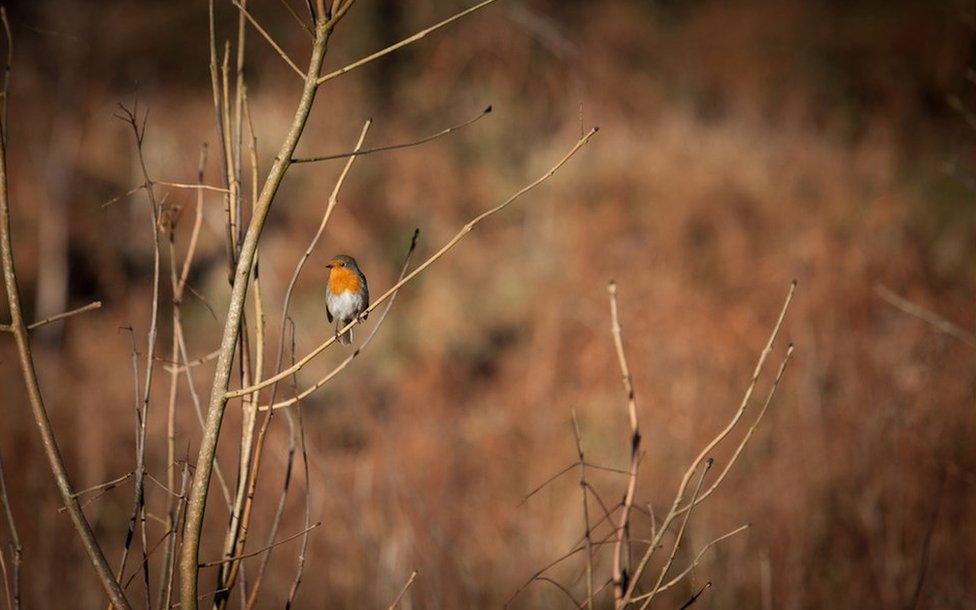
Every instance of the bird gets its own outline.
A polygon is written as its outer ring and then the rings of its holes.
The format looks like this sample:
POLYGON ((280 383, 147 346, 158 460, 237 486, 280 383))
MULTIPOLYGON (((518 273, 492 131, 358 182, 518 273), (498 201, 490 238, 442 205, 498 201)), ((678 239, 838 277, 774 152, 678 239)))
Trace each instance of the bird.
POLYGON ((352 342, 352 328, 339 335, 339 329, 347 325, 354 320, 364 320, 369 316, 365 311, 369 305, 369 296, 367 280, 354 258, 347 255, 335 255, 326 266, 330 270, 326 290, 326 311, 329 323, 335 322, 336 339, 342 344, 347 345, 352 342))

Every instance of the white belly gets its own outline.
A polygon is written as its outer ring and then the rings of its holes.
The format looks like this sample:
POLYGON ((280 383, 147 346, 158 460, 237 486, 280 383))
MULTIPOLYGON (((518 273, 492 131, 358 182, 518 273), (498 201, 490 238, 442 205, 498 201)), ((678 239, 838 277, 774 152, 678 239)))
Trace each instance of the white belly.
POLYGON ((336 296, 327 291, 327 304, 329 311, 334 319, 347 322, 352 319, 361 311, 363 304, 362 296, 351 291, 345 291, 336 296))

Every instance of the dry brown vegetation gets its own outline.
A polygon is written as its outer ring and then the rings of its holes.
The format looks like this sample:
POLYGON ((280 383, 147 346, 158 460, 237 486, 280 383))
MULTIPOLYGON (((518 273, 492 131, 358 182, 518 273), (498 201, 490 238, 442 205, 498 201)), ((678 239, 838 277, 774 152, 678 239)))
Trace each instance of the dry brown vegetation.
MULTIPOLYGON (((606 282, 614 280, 642 438, 632 538, 650 539, 690 462, 734 415, 793 277, 800 287, 747 415, 759 409, 790 341, 797 349, 767 415, 719 490, 694 511, 675 557, 675 574, 715 537, 750 522, 753 526, 709 549, 687 579, 656 597, 654 607, 679 608, 711 581, 695 604, 719 608, 962 608, 976 606, 976 518, 973 373, 974 152, 971 15, 950 3, 668 2, 498 2, 399 52, 323 84, 296 154, 310 156, 351 151, 371 116, 365 148, 416 140, 494 109, 472 124, 421 146, 358 157, 290 300, 297 358, 330 337, 322 302, 323 263, 337 251, 356 255, 376 297, 396 282, 415 226, 422 232, 412 264, 423 262, 468 221, 542 175, 595 123, 601 133, 551 179, 481 226, 401 292, 369 348, 296 410, 270 418, 246 552, 266 546, 285 480, 290 486, 275 540, 314 528, 274 548, 255 607, 283 607, 304 557, 297 607, 498 608, 538 570, 571 549, 584 534, 578 470, 561 476, 523 502, 527 494, 577 458, 574 410, 587 462, 628 471, 631 430, 607 306, 606 282), (941 331, 892 295, 937 314, 941 331)), ((144 181, 131 127, 113 117, 119 102, 149 114, 143 152, 153 180, 195 184, 201 143, 208 143, 204 183, 223 184, 210 90, 207 3, 50 1, 8 5, 15 47, 8 113, 8 166, 13 245, 27 323, 98 300, 103 306, 31 332, 40 387, 75 490, 84 490, 134 471, 135 451, 131 325, 142 383, 152 302, 153 235, 144 191, 101 206, 144 181)), ((100 607, 106 599, 58 495, 29 409, 12 336, 0 331, 0 456, 20 542, 23 607, 100 607)), ((146 448, 146 532, 154 607, 167 543, 167 514, 181 504, 152 479, 179 489, 200 448, 200 428, 185 378, 178 381, 175 456, 168 456, 166 438, 173 334, 168 233, 162 230, 160 314, 146 448)), ((345 160, 291 166, 271 210, 260 246, 260 281, 267 316, 264 378, 272 375, 284 296, 295 265, 318 226, 345 160)), ((222 192, 203 192, 200 237, 180 307, 189 359, 216 350, 229 296, 222 192)), ((470 5, 446 0, 407 3, 360 0, 338 27, 325 60, 326 74, 470 5)), ((260 175, 266 174, 292 117, 301 86, 293 70, 249 27, 245 65, 260 175)), ((84 510, 113 570, 119 565, 133 503, 134 475, 104 493, 85 495, 84 510)), ((310 40, 279 1, 250 0, 248 9, 303 70, 310 40)), ((174 248, 180 262, 188 249, 198 193, 160 183, 154 189, 166 214, 179 213, 174 248)), ((211 484, 200 560, 220 560, 228 511, 217 481, 211 484)), ((227 408, 217 454, 232 491, 240 458, 241 400, 227 408)), ((511 601, 511 608, 573 607, 550 582, 534 582, 511 601)), ((145 606, 139 526, 122 580, 132 605, 145 606)), ((581 601, 587 598, 586 564, 578 556, 547 574, 581 601)), ((586 469, 592 488, 613 506, 623 498, 628 478, 616 472, 586 469)), ((296 374, 299 389, 318 381, 350 354, 334 346, 296 374)), ((217 0, 218 55, 237 35, 237 10, 217 0)), ((239 607, 265 556, 247 557, 229 605, 239 607)), ((213 378, 212 360, 191 372, 204 410, 213 378)), ((738 442, 718 445, 703 490, 727 463, 738 442)), ((611 576, 610 550, 593 566, 595 589, 611 576)), ((218 567, 202 568, 200 593, 212 592, 218 567)), ((6 570, 12 557, 8 521, 0 519, 6 570)), ((244 210, 253 201, 244 139, 244 210)), ((284 325, 284 364, 291 359, 290 325, 284 325)), ((293 396, 291 377, 275 392, 278 400, 293 396)), ((595 607, 612 607, 612 592, 604 588, 595 607)), ((591 521, 603 511, 589 496, 591 521)))

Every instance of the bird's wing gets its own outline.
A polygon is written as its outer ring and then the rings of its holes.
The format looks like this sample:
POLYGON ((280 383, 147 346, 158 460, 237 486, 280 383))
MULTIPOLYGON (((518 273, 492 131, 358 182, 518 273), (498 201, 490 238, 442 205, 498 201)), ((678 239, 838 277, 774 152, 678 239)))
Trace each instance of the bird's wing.
MULTIPOLYGON (((362 283, 363 293, 363 305, 362 305, 364 312, 369 306, 370 300, 369 295, 368 284, 366 278, 364 274, 360 273, 360 278, 362 283)), ((368 313, 363 314, 363 319, 368 319, 368 313)))

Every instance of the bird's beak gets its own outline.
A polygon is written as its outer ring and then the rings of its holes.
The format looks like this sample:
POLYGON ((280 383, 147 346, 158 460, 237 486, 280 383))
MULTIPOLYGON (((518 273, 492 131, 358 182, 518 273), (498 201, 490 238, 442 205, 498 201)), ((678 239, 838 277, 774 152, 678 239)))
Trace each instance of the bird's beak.
POLYGON ((330 269, 334 266, 330 263, 328 264, 326 264, 326 268, 330 269))

